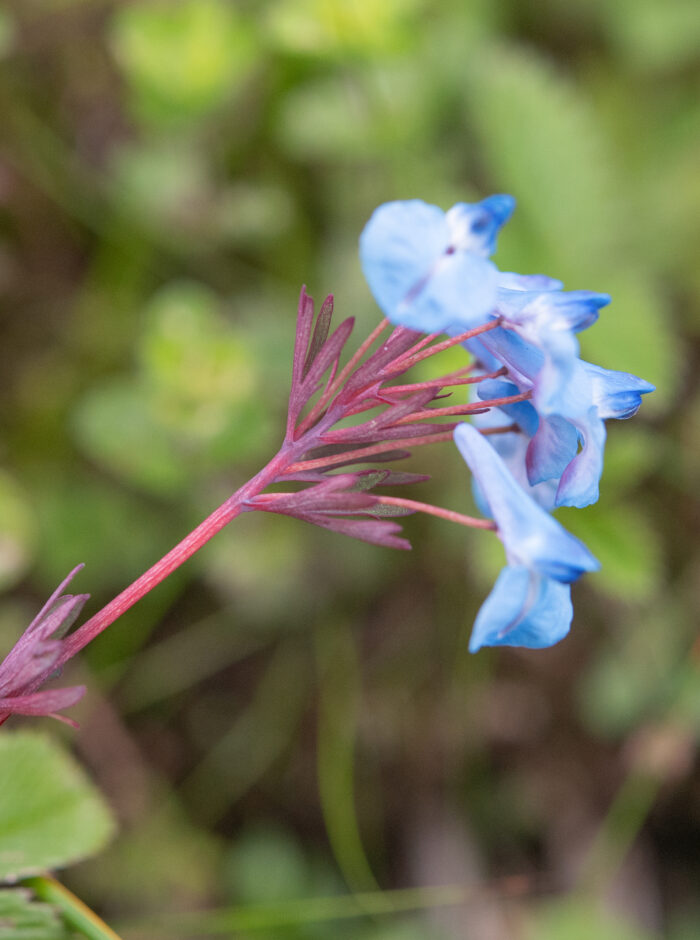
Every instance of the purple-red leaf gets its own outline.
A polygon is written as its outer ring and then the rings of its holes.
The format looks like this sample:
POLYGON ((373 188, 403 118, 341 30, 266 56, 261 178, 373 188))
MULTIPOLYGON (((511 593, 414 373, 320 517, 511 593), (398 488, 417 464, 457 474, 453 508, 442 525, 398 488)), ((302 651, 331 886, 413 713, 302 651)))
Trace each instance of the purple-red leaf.
POLYGON ((306 358, 302 373, 302 377, 306 376, 312 364, 321 348, 326 341, 329 332, 333 311, 334 304, 333 295, 328 295, 324 301, 318 315, 306 358))

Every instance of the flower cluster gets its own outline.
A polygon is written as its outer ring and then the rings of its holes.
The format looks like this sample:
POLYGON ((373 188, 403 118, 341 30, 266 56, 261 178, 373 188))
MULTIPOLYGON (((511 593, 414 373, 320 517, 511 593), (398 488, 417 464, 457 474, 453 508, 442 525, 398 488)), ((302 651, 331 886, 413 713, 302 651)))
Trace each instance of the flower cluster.
POLYGON ((495 248, 497 232, 514 210, 513 198, 496 194, 476 204, 458 204, 446 212, 417 200, 387 203, 376 210, 360 237, 360 254, 365 276, 378 304, 391 322, 430 333, 437 331, 453 336, 484 326, 484 331, 463 341, 482 380, 473 386, 485 407, 472 426, 462 423, 455 429, 455 442, 472 472, 478 505, 493 519, 506 551, 507 565, 477 616, 470 647, 473 651, 484 645, 549 646, 567 634, 572 617, 569 584, 598 565, 587 549, 548 514, 555 506, 585 506, 598 500, 607 419, 632 417, 653 385, 630 374, 606 369, 580 359, 577 334, 592 325, 610 298, 605 294, 583 291, 564 291, 562 283, 545 276, 500 272, 489 259, 495 248))

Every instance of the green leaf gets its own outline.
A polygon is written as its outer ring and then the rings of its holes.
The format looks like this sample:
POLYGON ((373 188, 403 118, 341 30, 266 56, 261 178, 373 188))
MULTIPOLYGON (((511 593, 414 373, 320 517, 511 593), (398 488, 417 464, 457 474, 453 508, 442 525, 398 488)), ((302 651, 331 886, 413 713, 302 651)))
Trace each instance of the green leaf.
POLYGON ((526 934, 528 940, 589 940, 594 937, 598 940, 653 940, 654 935, 633 924, 626 922, 617 915, 606 911, 592 902, 576 899, 544 903, 530 922, 529 930, 526 934))
POLYGON ((259 825, 244 832, 230 848, 222 865, 222 876, 229 893, 240 903, 271 903, 304 896, 308 890, 310 881, 307 861, 299 843, 289 832, 266 825, 259 825))
POLYGON ((127 381, 108 384, 95 388, 80 402, 73 414, 73 424, 75 436, 83 451, 109 470, 116 473, 133 484, 158 494, 176 494, 188 484, 190 477, 170 436, 154 418, 149 407, 147 391, 138 383, 127 381))
POLYGON ((610 292, 614 304, 602 312, 599 322, 581 336, 584 355, 608 368, 631 372, 658 385, 652 409, 668 400, 679 377, 680 351, 669 327, 669 314, 661 294, 646 269, 630 265, 628 244, 635 236, 629 234, 629 220, 635 216, 637 194, 624 185, 613 147, 590 97, 544 59, 509 48, 500 48, 476 56, 468 89, 468 119, 480 138, 495 189, 514 193, 520 205, 499 242, 498 263, 503 270, 544 271, 566 281, 567 288, 583 288, 610 292))
POLYGON ((582 511, 568 509, 557 512, 557 518, 562 524, 584 542, 601 563, 601 570, 593 575, 591 583, 608 590, 613 596, 633 601, 641 601, 652 596, 659 584, 662 573, 662 561, 658 535, 642 510, 635 506, 620 504, 611 505, 603 502, 582 511))
POLYGON ((36 533, 36 521, 28 498, 14 479, 8 473, 0 470, 0 590, 10 587, 22 577, 31 559, 36 533))
POLYGON ((0 888, 0 937, 4 940, 70 940, 74 935, 67 930, 55 909, 50 905, 37 901, 29 890, 22 888, 0 888))
POLYGON ((662 5, 655 0, 616 0, 615 4, 603 0, 599 4, 603 20, 620 51, 634 66, 649 71, 678 68, 695 61, 700 40, 700 18, 696 0, 667 0, 662 5))
MULTIPOLYGON (((547 272, 566 279, 580 277, 605 263, 618 244, 622 221, 611 171, 613 160, 590 100, 560 72, 534 54, 503 47, 476 54, 469 70, 470 81, 466 83, 468 126, 477 133, 493 187, 498 191, 512 192, 518 200, 518 208, 499 244, 499 267, 513 270, 538 271, 545 260, 553 267, 547 272)), ((603 290, 605 285, 573 284, 603 290)))
POLYGON ((417 35, 417 14, 424 0, 385 0, 380 5, 373 0, 336 0, 332 3, 322 0, 278 0, 270 9, 266 24, 270 37, 287 51, 334 59, 347 55, 366 57, 391 54, 413 44, 417 35))
POLYGON ((222 104, 249 68, 255 56, 256 46, 250 26, 227 0, 183 0, 175 4, 162 0, 143 0, 139 4, 120 5, 114 15, 111 32, 112 48, 131 85, 136 111, 148 121, 166 123, 197 117, 222 104))
MULTIPOLYGON (((657 411, 669 402, 682 374, 680 366, 687 358, 670 326, 671 314, 667 305, 644 272, 619 270, 600 278, 604 280, 603 289, 613 296, 611 307, 603 310, 599 320, 588 330, 580 336, 583 357, 604 367, 633 373, 656 385, 657 391, 643 399, 642 413, 657 411)), ((609 424, 610 436, 615 435, 615 424, 609 424)))
POLYGON ((29 732, 4 732, 0 738, 0 878, 16 878, 71 864, 96 853, 104 846, 114 831, 112 817, 102 798, 76 762, 53 740, 43 735, 29 732))

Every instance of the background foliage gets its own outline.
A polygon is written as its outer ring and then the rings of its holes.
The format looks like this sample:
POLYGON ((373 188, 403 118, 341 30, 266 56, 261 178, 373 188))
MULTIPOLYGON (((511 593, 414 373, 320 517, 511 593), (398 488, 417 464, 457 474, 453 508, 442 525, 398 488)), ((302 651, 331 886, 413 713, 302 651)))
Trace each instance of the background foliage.
MULTIPOLYGON (((234 936, 403 940, 426 937, 691 938, 700 933, 699 786, 694 744, 700 727, 698 606, 698 393, 700 154, 697 51, 700 23, 693 0, 470 1, 272 0, 267 2, 20 0, 0 6, 0 288, 3 312, 0 505, 0 643, 8 649, 41 601, 76 562, 88 562, 77 589, 93 592, 88 613, 117 593, 271 455, 283 428, 296 299, 302 281, 317 298, 333 291, 340 314, 357 316, 360 336, 378 317, 357 263, 356 237, 377 203, 416 196, 446 206, 499 190, 515 193, 520 206, 500 239, 499 266, 562 277, 567 287, 610 291, 615 302, 584 340, 585 353, 605 366, 636 372, 659 386, 633 424, 612 427, 601 500, 593 509, 561 516, 605 564, 577 590, 573 635, 552 651, 467 654, 467 633, 500 559, 493 539, 410 518, 411 556, 365 547, 281 518, 245 516, 103 636, 72 670, 90 689, 70 741, 120 817, 121 833, 104 856, 66 872, 65 880, 132 938, 155 936, 157 918, 171 938, 219 932, 234 936), (365 902, 326 907, 299 899, 368 891, 365 902), (477 887, 517 873, 523 880, 477 887)), ((412 462, 435 475, 421 496, 468 512, 466 468, 447 447, 412 462)), ((24 895, 3 895, 5 906, 23 908, 24 895)))

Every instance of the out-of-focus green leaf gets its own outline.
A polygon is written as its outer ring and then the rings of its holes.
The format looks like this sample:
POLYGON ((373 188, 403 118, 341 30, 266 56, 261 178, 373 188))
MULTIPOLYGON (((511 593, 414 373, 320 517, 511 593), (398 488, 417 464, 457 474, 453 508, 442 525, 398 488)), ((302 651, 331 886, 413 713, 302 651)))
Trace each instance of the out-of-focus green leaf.
POLYGON ((308 863, 298 842, 287 831, 260 826, 243 833, 230 848, 222 865, 222 878, 229 889, 228 893, 240 903, 265 903, 301 897, 309 891, 308 863))
POLYGON ((417 16, 424 4, 424 0, 387 0, 380 4, 367 0, 277 0, 269 8, 266 25, 271 38, 285 50, 326 58, 335 58, 348 55, 364 57, 392 54, 414 43, 418 24, 417 16))
POLYGON ((103 899, 103 903, 117 904, 129 896, 132 905, 147 905, 156 910, 186 910, 203 905, 211 895, 221 860, 221 843, 217 838, 191 824, 174 801, 165 796, 153 805, 147 817, 130 830, 125 829, 101 857, 99 866, 81 865, 70 874, 79 894, 84 894, 83 885, 89 885, 91 893, 97 892, 103 899))
POLYGON ((243 459, 262 444, 269 428, 268 410, 261 401, 257 365, 250 342, 221 316, 218 299, 211 291, 195 283, 179 282, 166 286, 153 298, 146 312, 146 324, 140 349, 142 363, 151 392, 154 410, 160 423, 179 437, 184 448, 194 450, 207 448, 216 460, 243 459))
POLYGON ((61 921, 59 914, 52 906, 35 900, 30 891, 24 888, 0 888, 0 937, 4 940, 71 940, 74 936, 61 921))
POLYGON ((613 738, 626 732, 647 713, 652 705, 653 692, 658 688, 654 683, 658 676, 651 676, 648 669, 633 661, 629 657, 608 651, 584 677, 580 687, 579 706, 584 722, 598 735, 613 738))
POLYGON ((74 863, 100 850, 113 833, 114 827, 109 811, 98 792, 89 781, 79 766, 51 739, 40 734, 3 732, 0 738, 0 878, 18 877, 74 863))
POLYGON ((92 592, 121 583, 126 583, 150 565, 164 546, 169 547, 171 536, 165 521, 152 508, 140 505, 124 493, 96 477, 75 473, 68 479, 59 477, 47 482, 35 497, 40 536, 37 551, 37 563, 43 581, 54 587, 78 562, 85 562, 89 569, 89 587, 92 592))
MULTIPOLYGON (((477 132, 491 183, 497 191, 512 192, 520 203, 499 244, 499 267, 526 272, 539 271, 545 258, 550 268, 545 272, 566 280, 581 278, 617 248, 622 221, 611 174, 612 161, 608 145, 589 100, 582 91, 545 60, 515 48, 505 47, 479 52, 467 66, 469 81, 465 83, 468 126, 477 132)), ((606 285, 571 285, 603 290, 606 285)))
POLYGON ((584 542, 601 563, 601 570, 592 576, 592 582, 607 589, 615 596, 633 601, 641 601, 653 595, 658 586, 663 570, 659 537, 645 514, 636 506, 619 503, 612 505, 607 503, 589 507, 585 511, 568 509, 557 512, 557 517, 562 524, 584 542))
POLYGON ((625 920, 590 901, 573 899, 545 903, 530 920, 527 934, 528 940, 589 940, 594 937, 598 940, 654 940, 655 935, 625 920))
POLYGON ((147 307, 140 348, 142 375, 93 389, 76 408, 74 416, 75 435, 86 453, 130 482, 158 494, 174 494, 203 474, 265 451, 272 419, 262 398, 254 349, 246 336, 225 321, 220 312, 218 298, 210 290, 191 282, 178 282, 161 289, 147 307))
POLYGON ((662 5, 654 0, 620 0, 614 3, 608 3, 603 0, 599 4, 603 21, 621 52, 635 67, 646 70, 676 69, 696 61, 700 37, 700 18, 695 0, 667 0, 662 5))
POLYGON ((236 84, 249 69, 256 53, 256 44, 250 24, 241 16, 234 5, 224 0, 183 0, 175 4, 162 0, 143 0, 137 4, 121 5, 116 8, 111 26, 111 42, 114 53, 129 79, 137 111, 150 122, 165 123, 199 116, 222 104, 231 94, 236 84))
MULTIPOLYGON (((629 372, 655 384, 658 390, 643 399, 642 412, 656 412, 670 401, 681 377, 685 354, 674 333, 668 308, 658 292, 642 272, 622 271, 606 273, 601 288, 612 295, 613 301, 609 308, 604 308, 594 326, 580 335, 583 357, 606 368, 629 372)), ((614 434, 614 425, 610 425, 610 433, 614 434)))
MULTIPOLYGON (((605 465, 602 483, 606 493, 611 493, 612 488, 629 491, 658 469, 659 464, 664 460, 663 442, 661 436, 643 425, 640 421, 608 421, 608 435, 605 447, 605 465)), ((643 409, 646 405, 648 399, 643 399, 643 409)))
POLYGON ((174 443, 164 428, 154 419, 147 390, 139 384, 127 381, 98 387, 85 398, 74 412, 73 421, 76 438, 85 452, 109 470, 136 485, 163 495, 176 493, 184 488, 190 477, 174 443))
POLYGON ((117 149, 112 156, 110 180, 116 201, 138 215, 141 222, 150 226, 154 224, 188 226, 192 215, 207 201, 207 178, 201 155, 186 141, 176 139, 165 141, 158 139, 154 142, 124 145, 117 149))
POLYGON ((495 188, 513 193, 520 203, 500 242, 498 258, 501 268, 532 272, 541 270, 545 258, 550 266, 546 272, 563 279, 568 287, 607 291, 614 297, 612 306, 603 310, 599 322, 581 336, 584 355, 608 368, 632 372, 659 386, 655 407, 668 398, 677 381, 680 355, 661 296, 647 273, 628 266, 626 247, 629 212, 624 199, 625 187, 617 184, 615 153, 594 108, 592 99, 543 59, 504 47, 476 57, 468 87, 468 118, 478 131, 495 188), (633 342, 635 336, 653 337, 653 342, 633 342))
POLYGON ((0 469, 0 590, 10 587, 22 577, 30 561, 36 536, 36 520, 24 491, 10 475, 0 469))

